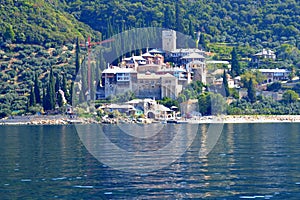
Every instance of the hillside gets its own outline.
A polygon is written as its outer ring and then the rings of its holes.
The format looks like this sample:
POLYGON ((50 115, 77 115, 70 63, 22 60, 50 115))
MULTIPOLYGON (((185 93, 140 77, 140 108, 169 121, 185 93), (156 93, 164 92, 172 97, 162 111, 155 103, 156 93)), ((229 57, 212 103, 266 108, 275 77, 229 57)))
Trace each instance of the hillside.
POLYGON ((2 1, 0 7, 0 43, 6 42, 32 44, 45 45, 52 42, 59 45, 68 42, 74 42, 76 37, 83 39, 87 37, 87 35, 91 35, 95 37, 101 38, 101 34, 98 32, 93 30, 88 26, 83 23, 76 20, 74 16, 67 13, 62 10, 64 4, 60 3, 52 3, 55 1, 34 0, 20 0, 18 1, 12 0, 2 1))
POLYGON ((108 38, 117 33, 137 27, 146 27, 153 26, 174 29, 183 33, 191 35, 195 37, 195 31, 200 31, 206 36, 206 40, 211 43, 226 43, 238 45, 247 45, 258 50, 265 48, 277 48, 284 44, 289 44, 299 49, 300 43, 300 5, 299 1, 291 0, 280 0, 274 1, 256 0, 234 1, 206 0, 193 0, 187 1, 179 0, 167 0, 162 2, 149 0, 147 1, 125 0, 116 1, 104 0, 87 1, 83 0, 10 0, 6 1, 2 1, 0 7, 0 43, 7 42, 44 45, 50 42, 61 44, 68 42, 73 42, 77 35, 82 40, 89 34, 98 41, 104 38, 108 38))
MULTIPOLYGON (((110 37, 125 30, 141 27, 160 27, 173 29, 196 38, 195 32, 200 31, 205 37, 204 42, 208 45, 200 46, 214 53, 214 59, 230 60, 232 47, 237 46, 237 52, 243 68, 251 67, 247 61, 255 53, 260 51, 264 48, 269 48, 275 51, 277 56, 277 61, 270 66, 261 64, 261 67, 282 67, 299 70, 300 66, 300 2, 293 0, 278 0, 274 1, 258 0, 233 1, 207 0, 191 0, 187 1, 179 0, 154 1, 150 0, 145 1, 127 0, 97 0, 91 1, 81 0, 0 0, 0 111, 5 114, 15 111, 25 112, 31 87, 33 83, 35 74, 37 74, 41 84, 45 89, 48 79, 48 73, 52 67, 55 75, 62 79, 62 73, 67 74, 69 89, 71 85, 71 81, 75 70, 75 52, 74 48, 75 40, 78 36, 82 44, 89 34, 93 41, 99 41, 110 37)), ((86 52, 82 51, 81 56, 82 61, 86 52)), ((106 65, 97 63, 101 67, 106 65)))
MULTIPOLYGON (((50 68, 53 68, 54 74, 62 81, 62 74, 66 74, 68 81, 68 88, 70 88, 70 82, 75 72, 75 55, 74 44, 77 37, 82 41, 90 35, 96 38, 101 38, 101 33, 92 29, 87 25, 75 19, 73 15, 69 14, 62 9, 64 4, 58 1, 28 0, 7 0, 1 1, 0 8, 0 98, 0 116, 4 116, 8 114, 23 114, 27 109, 30 89, 34 82, 34 75, 38 75, 40 86, 45 89, 47 85, 50 68)), ((85 55, 83 50, 82 55, 85 55)))
POLYGON ((87 1, 79 0, 75 1, 71 0, 66 0, 67 7, 64 8, 70 13, 77 17, 81 21, 102 32, 105 37, 108 37, 123 30, 138 27, 142 27, 155 26, 174 29, 181 32, 192 35, 196 31, 200 31, 206 34, 210 42, 247 43, 251 46, 273 48, 287 42, 291 44, 299 46, 300 34, 300 5, 299 1, 291 0, 278 0, 274 1, 258 0, 247 0, 243 1, 237 0, 228 1, 212 0, 193 0, 187 1, 179 0, 154 1, 150 0, 146 1, 127 0, 113 1, 103 0, 87 1))

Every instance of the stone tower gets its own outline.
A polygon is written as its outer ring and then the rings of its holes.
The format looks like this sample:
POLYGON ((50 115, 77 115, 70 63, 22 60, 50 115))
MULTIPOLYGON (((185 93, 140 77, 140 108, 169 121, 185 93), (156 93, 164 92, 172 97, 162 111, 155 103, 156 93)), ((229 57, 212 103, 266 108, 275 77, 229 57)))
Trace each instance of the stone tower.
POLYGON ((162 31, 162 47, 164 51, 169 52, 176 50, 176 31, 172 30, 166 30, 162 31))

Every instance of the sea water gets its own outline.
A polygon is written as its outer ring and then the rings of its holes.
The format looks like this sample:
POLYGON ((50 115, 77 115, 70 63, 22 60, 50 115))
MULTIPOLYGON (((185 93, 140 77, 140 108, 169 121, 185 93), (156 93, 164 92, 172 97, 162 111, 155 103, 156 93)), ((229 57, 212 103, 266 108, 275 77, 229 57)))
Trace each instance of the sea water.
MULTIPOLYGON (((214 146, 208 154, 199 154, 201 143, 205 136, 209 124, 198 125, 197 133, 183 154, 168 164, 154 170, 141 173, 134 173, 112 167, 108 163, 104 163, 90 152, 88 146, 79 135, 76 126, 0 126, 0 199, 187 199, 191 198, 204 199, 299 199, 300 195, 300 123, 268 123, 266 124, 225 124, 219 137, 214 146)), ((142 152, 149 151, 157 151, 167 145, 167 140, 172 140, 177 134, 174 130, 180 129, 181 124, 166 124, 161 135, 154 135, 148 140, 137 140, 131 135, 127 135, 116 125, 106 125, 102 127, 110 141, 124 151, 133 152, 137 155, 142 152)), ((119 158, 111 152, 111 159, 119 158)), ((188 130, 190 125, 185 125, 184 130, 188 130)), ((155 158, 155 162, 159 162, 160 158, 155 158)), ((179 144, 187 142, 177 141, 179 144)))

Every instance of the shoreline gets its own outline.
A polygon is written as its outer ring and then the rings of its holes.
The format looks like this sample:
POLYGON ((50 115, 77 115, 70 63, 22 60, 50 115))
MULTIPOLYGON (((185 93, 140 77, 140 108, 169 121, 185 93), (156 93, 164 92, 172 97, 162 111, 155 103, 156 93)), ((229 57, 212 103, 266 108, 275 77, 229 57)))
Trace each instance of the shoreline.
POLYGON ((76 117, 78 118, 70 118, 67 116, 62 115, 44 116, 37 116, 31 115, 33 116, 18 116, 8 119, 0 119, 0 126, 3 125, 63 125, 82 124, 89 124, 94 123, 96 122, 92 119, 82 118, 76 117))
POLYGON ((211 119, 201 120, 192 120, 196 123, 200 121, 201 124, 201 122, 214 123, 235 124, 242 123, 300 123, 300 115, 227 115, 223 116, 216 116, 211 119))
MULTIPOLYGON (((222 116, 207 116, 191 119, 170 120, 169 123, 167 119, 167 123, 182 124, 203 124, 222 123, 227 124, 250 123, 300 123, 300 115, 226 115, 222 116)), ((28 116, 24 117, 17 117, 9 119, 0 119, 0 126, 3 125, 61 125, 84 124, 108 124, 103 122, 98 122, 93 119, 87 118, 81 118, 79 117, 71 119, 66 116, 28 116)), ((123 120, 113 118, 111 124, 118 124, 118 122, 123 120)), ((149 122, 149 120, 145 120, 148 121, 144 124, 155 123, 162 123, 162 121, 149 122)), ((124 122, 127 123, 133 123, 131 122, 124 122)))

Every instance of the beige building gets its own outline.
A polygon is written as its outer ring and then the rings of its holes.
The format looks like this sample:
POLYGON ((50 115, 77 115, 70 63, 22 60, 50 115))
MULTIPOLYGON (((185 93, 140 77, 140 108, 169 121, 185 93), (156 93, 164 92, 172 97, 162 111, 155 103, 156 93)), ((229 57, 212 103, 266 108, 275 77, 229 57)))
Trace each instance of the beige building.
POLYGON ((160 75, 148 72, 144 73, 146 74, 137 74, 137 82, 134 86, 134 91, 137 97, 142 98, 150 98, 161 99, 164 97, 169 97, 175 99, 182 90, 182 85, 178 85, 178 79, 172 75, 170 74, 162 74, 160 75))

